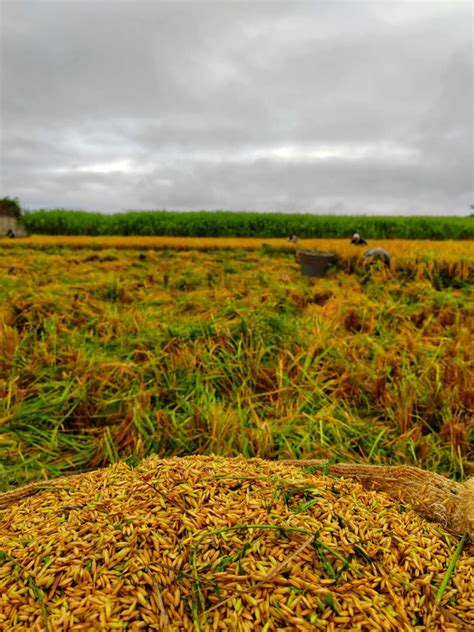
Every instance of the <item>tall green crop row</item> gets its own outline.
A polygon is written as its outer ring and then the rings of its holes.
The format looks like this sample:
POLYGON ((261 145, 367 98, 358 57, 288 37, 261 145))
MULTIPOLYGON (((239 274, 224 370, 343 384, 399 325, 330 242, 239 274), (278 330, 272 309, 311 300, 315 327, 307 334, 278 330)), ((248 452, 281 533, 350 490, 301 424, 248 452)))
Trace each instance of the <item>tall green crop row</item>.
POLYGON ((35 234, 66 235, 148 235, 206 237, 258 237, 263 238, 284 237, 294 232, 302 238, 347 238, 355 231, 369 239, 380 238, 423 239, 474 239, 474 218, 424 217, 332 216, 301 214, 254 213, 240 212, 210 211, 188 212, 146 211, 109 214, 59 210, 41 210, 25 213, 23 221, 26 229, 35 234))

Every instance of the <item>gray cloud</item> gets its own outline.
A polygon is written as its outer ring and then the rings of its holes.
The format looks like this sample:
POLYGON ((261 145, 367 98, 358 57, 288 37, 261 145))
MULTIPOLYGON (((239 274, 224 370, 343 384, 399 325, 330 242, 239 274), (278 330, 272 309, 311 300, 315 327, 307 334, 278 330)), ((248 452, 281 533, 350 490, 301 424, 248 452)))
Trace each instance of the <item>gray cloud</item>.
POLYGON ((199 209, 204 208, 322 212, 467 213, 472 202, 473 143, 472 120, 472 5, 468 2, 271 2, 188 2, 3 0, 1 7, 1 188, 4 195, 18 196, 25 207, 65 207, 112 211, 133 208, 199 209))

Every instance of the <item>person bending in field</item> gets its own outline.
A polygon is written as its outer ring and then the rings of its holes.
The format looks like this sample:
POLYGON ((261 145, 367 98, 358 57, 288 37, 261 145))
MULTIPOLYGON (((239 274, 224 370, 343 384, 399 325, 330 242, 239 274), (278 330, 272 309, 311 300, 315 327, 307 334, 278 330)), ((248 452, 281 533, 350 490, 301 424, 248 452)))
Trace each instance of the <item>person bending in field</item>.
POLYGON ((354 233, 352 236, 351 240, 351 244, 358 245, 367 245, 367 244, 366 240, 357 233, 354 233))
POLYGON ((363 256, 363 260, 370 260, 374 261, 379 260, 383 261, 386 267, 390 269, 390 254, 385 249, 378 247, 374 248, 371 248, 366 251, 363 256))
POLYGON ((295 234, 290 234, 287 239, 288 242, 293 243, 298 243, 299 241, 299 237, 295 234))

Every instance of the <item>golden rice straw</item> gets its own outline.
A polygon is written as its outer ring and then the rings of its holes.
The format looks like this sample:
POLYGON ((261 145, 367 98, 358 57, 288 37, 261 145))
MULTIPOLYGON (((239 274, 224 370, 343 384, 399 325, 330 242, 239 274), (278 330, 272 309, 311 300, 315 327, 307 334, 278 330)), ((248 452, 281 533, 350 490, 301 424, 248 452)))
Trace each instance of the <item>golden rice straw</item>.
POLYGON ((13 490, 6 492, 0 494, 0 510, 5 509, 14 504, 26 498, 34 495, 42 491, 46 491, 61 486, 61 484, 69 485, 73 484, 75 479, 81 475, 72 475, 44 481, 39 481, 25 485, 13 490))

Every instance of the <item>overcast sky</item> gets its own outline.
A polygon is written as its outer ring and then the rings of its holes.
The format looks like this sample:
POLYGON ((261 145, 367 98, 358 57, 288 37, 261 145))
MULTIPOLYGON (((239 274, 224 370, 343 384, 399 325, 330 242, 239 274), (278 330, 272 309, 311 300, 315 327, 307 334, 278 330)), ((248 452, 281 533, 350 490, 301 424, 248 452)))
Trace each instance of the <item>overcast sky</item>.
POLYGON ((19 197, 23 208, 68 208, 111 212, 132 209, 216 209, 318 213, 469 214, 473 196, 473 3, 454 0, 444 2, 404 0, 241 1, 41 0, 1 0, 1 196, 19 197))

